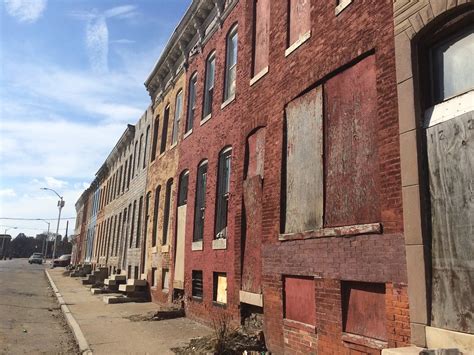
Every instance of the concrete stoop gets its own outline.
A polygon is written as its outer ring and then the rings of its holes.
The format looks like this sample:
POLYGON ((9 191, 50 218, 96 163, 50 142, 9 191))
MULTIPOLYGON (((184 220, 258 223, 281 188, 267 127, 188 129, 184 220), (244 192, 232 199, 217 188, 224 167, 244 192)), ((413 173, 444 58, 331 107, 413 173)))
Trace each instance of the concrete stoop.
POLYGON ((126 275, 114 274, 116 275, 110 275, 109 278, 105 279, 104 282, 105 289, 111 291, 118 291, 119 285, 124 284, 127 282, 126 275))
POLYGON ((136 292, 133 296, 129 295, 108 295, 103 297, 103 299, 104 303, 109 304, 129 303, 132 302, 142 302, 146 301, 145 294, 141 295, 137 293, 136 292))
POLYGON ((414 346, 409 346, 411 347, 406 347, 386 349, 382 349, 381 355, 464 355, 459 349, 426 349, 414 346))
POLYGON ((70 277, 84 277, 92 272, 92 267, 90 264, 87 264, 83 265, 79 265, 70 273, 70 277))

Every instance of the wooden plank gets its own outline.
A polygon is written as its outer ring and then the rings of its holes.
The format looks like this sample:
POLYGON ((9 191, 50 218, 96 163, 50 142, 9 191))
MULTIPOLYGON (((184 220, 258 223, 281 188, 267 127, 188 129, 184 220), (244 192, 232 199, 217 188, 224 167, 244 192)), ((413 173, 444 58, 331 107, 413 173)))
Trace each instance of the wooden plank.
POLYGON ((185 236, 186 218, 187 204, 179 206, 177 211, 177 215, 176 252, 175 261, 174 278, 174 282, 175 288, 183 289, 184 285, 184 270, 185 248, 185 236))
POLYGON ((470 112, 426 129, 429 168, 432 232, 432 325, 441 328, 470 333, 474 333, 474 321, 472 297, 474 293, 474 238, 474 111, 470 112))
POLYGON ((325 104, 325 188, 326 192, 325 201, 325 226, 331 227, 371 223, 380 221, 379 157, 377 144, 378 140, 378 124, 375 56, 371 55, 328 81, 324 86, 325 104))
POLYGON ((357 235, 370 234, 381 234, 383 229, 381 223, 373 223, 371 224, 367 224, 347 226, 336 227, 328 228, 324 228, 317 230, 313 230, 307 231, 300 233, 282 234, 278 237, 280 241, 298 240, 305 239, 311 239, 325 237, 348 237, 357 235))
POLYGON ((318 87, 303 96, 292 101, 286 108, 287 132, 286 190, 285 233, 294 233, 307 230, 318 229, 322 227, 323 211, 323 150, 322 127, 323 116, 322 87, 318 87))

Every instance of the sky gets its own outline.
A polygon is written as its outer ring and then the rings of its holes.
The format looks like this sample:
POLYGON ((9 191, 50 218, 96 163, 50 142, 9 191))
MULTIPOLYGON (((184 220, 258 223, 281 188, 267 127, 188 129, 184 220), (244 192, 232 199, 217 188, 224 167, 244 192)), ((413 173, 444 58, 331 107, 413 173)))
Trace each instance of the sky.
MULTIPOLYGON (((40 189, 44 187, 55 190, 66 201, 61 217, 72 218, 76 215, 74 204, 87 187, 125 129, 127 123, 136 123, 151 101, 143 84, 159 57, 170 36, 192 0, 0 0, 0 234, 6 232, 14 237, 20 233, 33 236, 47 230, 48 222, 16 220, 6 218, 34 218, 47 219, 51 226, 51 231, 55 233, 58 213, 57 203, 58 198, 54 192, 40 189)), ((68 236, 74 233, 75 219, 69 219, 68 236)), ((61 219, 59 233, 65 235, 66 219, 61 219)))

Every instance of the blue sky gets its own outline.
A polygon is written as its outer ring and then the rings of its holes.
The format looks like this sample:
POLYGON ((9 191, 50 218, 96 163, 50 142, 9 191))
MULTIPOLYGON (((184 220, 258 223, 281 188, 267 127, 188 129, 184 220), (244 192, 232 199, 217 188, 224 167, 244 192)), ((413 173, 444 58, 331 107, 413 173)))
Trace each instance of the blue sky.
MULTIPOLYGON (((57 218, 56 196, 53 192, 40 190, 42 186, 54 189, 66 199, 63 217, 75 217, 74 203, 90 182, 128 123, 135 123, 151 102, 143 84, 158 58, 168 39, 192 0, 0 0, 0 217, 57 218)), ((19 227, 8 232, 15 236, 20 232, 33 236, 47 228, 47 224, 40 221, 31 222, 0 219, 0 234, 8 227, 19 227)), ((69 235, 74 231, 74 220, 70 220, 69 235)), ((60 227, 60 233, 64 233, 66 225, 65 220, 60 227)), ((53 220, 50 228, 55 230, 57 224, 53 220)))

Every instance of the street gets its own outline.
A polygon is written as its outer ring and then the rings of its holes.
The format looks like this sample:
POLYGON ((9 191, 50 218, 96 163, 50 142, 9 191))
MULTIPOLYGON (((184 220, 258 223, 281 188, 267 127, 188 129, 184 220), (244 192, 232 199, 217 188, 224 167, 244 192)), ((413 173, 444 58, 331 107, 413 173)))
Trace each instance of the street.
POLYGON ((44 272, 44 266, 35 264, 29 265, 27 259, 15 259, 13 260, 0 261, 0 354, 22 354, 26 353, 43 354, 75 354, 79 353, 77 346, 59 307, 57 301, 50 288, 44 272))

